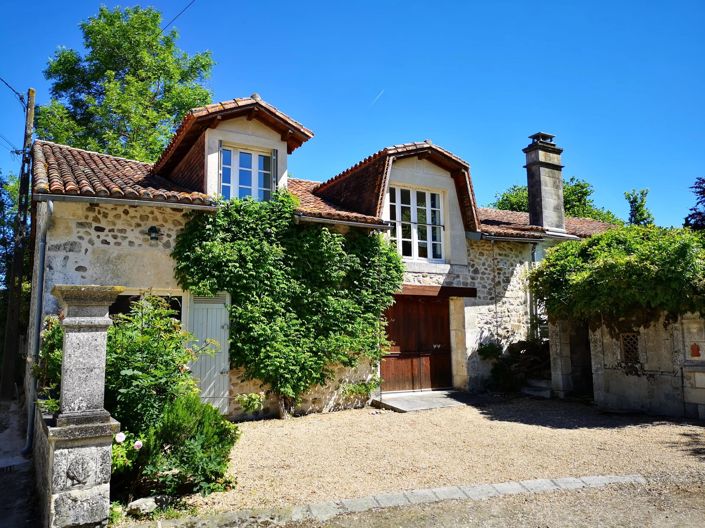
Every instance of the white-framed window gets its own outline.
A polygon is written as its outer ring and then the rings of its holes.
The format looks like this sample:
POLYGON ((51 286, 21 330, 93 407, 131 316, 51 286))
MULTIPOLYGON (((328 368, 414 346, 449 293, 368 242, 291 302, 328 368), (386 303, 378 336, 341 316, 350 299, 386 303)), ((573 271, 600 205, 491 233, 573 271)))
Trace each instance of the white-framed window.
POLYGON ((400 254, 405 258, 434 261, 442 261, 444 257, 443 230, 443 212, 441 194, 434 192, 389 186, 389 217, 393 225, 390 235, 391 240, 397 247, 400 254))
POLYGON ((227 200, 234 198, 245 198, 250 197, 257 201, 266 201, 270 199, 273 188, 272 161, 272 156, 263 153, 228 147, 222 147, 220 154, 220 195, 227 200))

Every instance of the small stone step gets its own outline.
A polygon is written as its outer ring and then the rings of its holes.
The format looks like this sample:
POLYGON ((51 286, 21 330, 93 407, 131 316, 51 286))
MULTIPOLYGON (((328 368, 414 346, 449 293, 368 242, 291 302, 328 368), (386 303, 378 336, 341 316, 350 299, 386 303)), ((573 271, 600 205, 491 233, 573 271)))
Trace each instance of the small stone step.
POLYGON ((550 379, 528 378, 526 381, 526 386, 536 388, 547 389, 551 389, 552 383, 550 379))
POLYGON ((536 398, 551 399, 551 388, 541 388, 526 386, 521 389, 521 393, 525 395, 531 397, 536 398))

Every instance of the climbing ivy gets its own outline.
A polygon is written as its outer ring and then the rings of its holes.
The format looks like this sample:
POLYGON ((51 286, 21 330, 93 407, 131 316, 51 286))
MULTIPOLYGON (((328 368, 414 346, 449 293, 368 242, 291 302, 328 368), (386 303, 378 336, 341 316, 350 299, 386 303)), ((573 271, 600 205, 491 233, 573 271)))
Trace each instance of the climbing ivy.
POLYGON ((665 314, 670 321, 687 311, 705 313, 705 239, 699 234, 687 229, 671 229, 633 226, 613 229, 585 240, 564 242, 548 251, 545 259, 530 273, 530 288, 545 307, 551 319, 586 320, 594 324, 604 324, 614 331, 623 331, 649 325, 665 314))
POLYGON ((269 202, 256 202, 249 199, 223 202, 215 214, 193 212, 184 229, 177 239, 173 253, 176 263, 176 276, 181 286, 197 295, 212 295, 222 291, 230 292, 230 365, 243 369, 245 379, 259 380, 278 396, 282 415, 290 412, 299 396, 314 386, 325 384, 331 374, 331 365, 355 366, 362 358, 378 362, 385 343, 383 311, 393 302, 393 295, 401 286, 403 267, 397 252, 379 235, 355 230, 343 235, 319 224, 295 224, 296 199, 287 192, 278 192, 269 202))

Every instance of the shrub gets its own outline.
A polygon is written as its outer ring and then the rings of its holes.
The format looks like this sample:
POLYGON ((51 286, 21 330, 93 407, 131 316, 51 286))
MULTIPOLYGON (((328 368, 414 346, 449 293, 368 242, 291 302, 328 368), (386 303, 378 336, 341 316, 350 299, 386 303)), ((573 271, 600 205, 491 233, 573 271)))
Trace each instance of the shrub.
POLYGON ((517 392, 525 383, 527 378, 536 377, 544 377, 547 371, 550 372, 550 359, 548 341, 540 339, 515 342, 508 346, 506 353, 502 353, 501 347, 493 342, 482 345, 484 351, 479 354, 484 355, 483 359, 494 360, 491 372, 490 388, 503 392, 517 392))
POLYGON ((204 493, 224 490, 231 482, 226 477, 230 451, 239 436, 237 427, 223 418, 215 407, 201 402, 198 395, 183 394, 167 405, 158 424, 150 430, 146 438, 145 446, 140 454, 140 461, 144 461, 143 477, 150 493, 166 493, 171 495, 194 491, 204 493))
POLYGON ((39 405, 43 411, 52 414, 59 411, 59 402, 58 398, 61 373, 63 341, 63 329, 57 316, 46 316, 44 323, 44 327, 41 334, 41 343, 38 361, 33 367, 33 374, 37 381, 39 405))
MULTIPOLYGON (((180 493, 194 490, 205 492, 223 488, 229 483, 225 476, 230 450, 237 438, 237 428, 220 415, 211 405, 201 403, 197 387, 187 365, 199 355, 212 349, 212 343, 198 349, 189 347, 196 340, 183 330, 164 299, 147 295, 132 306, 129 314, 115 316, 115 324, 108 330, 105 407, 121 424, 122 431, 113 445, 113 484, 110 489, 114 496, 129 499, 147 493, 180 493)), ((35 371, 44 389, 58 386, 60 382, 63 330, 56 316, 46 318, 39 364, 35 371)))
POLYGON ((146 433, 148 427, 159 421, 165 406, 181 394, 199 392, 196 383, 189 371, 188 364, 200 354, 210 352, 211 347, 197 350, 191 347, 196 340, 193 336, 182 330, 175 311, 171 310, 164 299, 154 296, 146 296, 133 304, 129 314, 115 316, 113 325, 108 332, 106 371, 106 408, 121 424, 122 429, 138 434, 146 433))

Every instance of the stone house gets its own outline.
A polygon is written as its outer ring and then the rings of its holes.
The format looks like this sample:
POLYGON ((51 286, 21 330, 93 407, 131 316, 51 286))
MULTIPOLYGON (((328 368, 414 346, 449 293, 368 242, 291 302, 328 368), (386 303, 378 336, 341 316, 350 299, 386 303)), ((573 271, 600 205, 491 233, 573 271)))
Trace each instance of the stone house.
MULTIPOLYGON (((33 226, 35 251, 29 339, 29 351, 37 350, 42 317, 59 309, 51 291, 55 284, 118 285, 127 288, 111 310, 126 311, 131 299, 148 291, 171 298, 186 328, 201 339, 214 338, 223 346, 217 356, 200 359, 193 367, 204 398, 234 417, 240 411, 233 395, 261 389, 256 383, 244 383, 228 364, 227 294, 205 299, 181 290, 174 277, 171 249, 189 211, 214 211, 214 197, 268 199, 273 190, 286 188, 301 201, 294 220, 304 223, 319 223, 341 231, 353 229, 385 231, 398 249, 406 265, 404 285, 389 313, 389 335, 395 345, 380 365, 383 391, 418 390, 454 387, 465 390, 480 389, 490 370, 477 355, 478 344, 492 338, 507 344, 528 337, 533 304, 525 284, 526 272, 551 244, 608 230, 609 225, 589 219, 563 217, 561 151, 550 134, 534 134, 525 151, 530 203, 530 214, 477 207, 468 163, 429 141, 396 145, 383 149, 323 183, 288 177, 287 158, 313 136, 312 132, 256 95, 197 108, 188 113, 156 164, 147 164, 38 140, 33 144, 33 226)), ((301 404, 307 409, 329 409, 344 403, 341 399, 343 382, 367 379, 375 372, 366 367, 357 372, 341 372, 331 385, 315 392, 301 404)))

